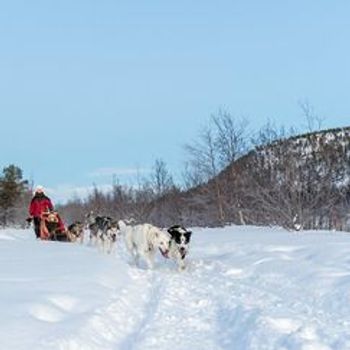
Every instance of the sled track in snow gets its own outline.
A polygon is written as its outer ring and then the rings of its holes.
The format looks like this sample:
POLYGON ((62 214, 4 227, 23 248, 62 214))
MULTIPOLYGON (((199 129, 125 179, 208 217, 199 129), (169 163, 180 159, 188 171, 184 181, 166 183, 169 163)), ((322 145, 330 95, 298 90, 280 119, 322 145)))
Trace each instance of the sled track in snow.
MULTIPOLYGON (((20 245, 6 237, 3 241, 6 247, 8 267, 12 273, 3 272, 0 281, 10 291, 14 291, 9 281, 13 280, 28 284, 27 292, 39 282, 45 284, 37 290, 44 292, 38 297, 29 297, 28 314, 22 313, 33 325, 45 328, 35 345, 35 350, 49 349, 54 350, 216 350, 240 349, 244 350, 279 349, 348 350, 350 346, 348 328, 350 324, 348 301, 349 296, 350 262, 349 258, 350 244, 340 236, 339 243, 332 241, 333 246, 317 246, 306 237, 302 242, 295 240, 298 244, 281 239, 276 244, 274 235, 266 242, 258 242, 254 235, 254 245, 246 238, 231 238, 228 244, 204 236, 203 241, 193 246, 187 271, 179 273, 172 262, 159 259, 154 270, 139 269, 127 263, 129 257, 120 245, 114 257, 103 255, 90 248, 81 246, 44 244, 27 241, 20 245), (27 243, 30 248, 30 270, 19 270, 12 256, 20 249, 27 253, 27 243), (63 261, 67 257, 67 265, 54 267, 60 280, 42 270, 33 274, 34 269, 56 258, 63 261), (96 292, 91 293, 89 288, 97 288, 96 292), (66 275, 67 266, 72 270, 66 275)), ((13 312, 10 308, 6 310, 10 318, 13 312)), ((31 347, 18 347, 25 350, 31 347)), ((22 300, 20 294, 16 299, 22 300)))
POLYGON ((211 319, 213 315, 212 303, 208 296, 205 286, 200 280, 194 279, 192 274, 188 272, 179 274, 173 271, 162 270, 154 274, 154 289, 156 292, 152 294, 152 299, 148 314, 140 326, 136 331, 137 336, 131 347, 124 348, 137 350, 146 349, 217 349, 218 347, 212 341, 215 330, 211 328, 211 319), (203 337, 205 332, 207 336, 203 337))
POLYGON ((152 272, 137 270, 137 269, 126 266, 127 272, 130 278, 128 285, 121 290, 115 292, 103 307, 96 309, 93 315, 88 314, 85 321, 77 329, 73 329, 69 336, 56 340, 46 340, 42 345, 42 349, 77 350, 94 350, 121 349, 123 346, 123 341, 133 334, 134 330, 141 321, 144 310, 150 298, 149 296, 151 287, 150 279, 152 272))
POLYGON ((216 311, 221 309, 217 306, 221 303, 216 299, 219 295, 214 294, 215 284, 208 284, 205 274, 206 269, 213 270, 210 266, 206 266, 202 263, 192 263, 189 271, 179 273, 172 268, 166 268, 150 271, 135 268, 125 264, 126 272, 130 277, 128 285, 120 291, 116 291, 106 302, 105 306, 96 309, 93 315, 87 315, 85 321, 80 323, 78 328, 72 329, 70 333, 58 339, 45 339, 41 345, 42 349, 77 350, 101 350, 118 349, 122 350, 161 349, 220 349, 220 341, 217 337, 216 311))
MULTIPOLYGON (((334 318, 326 314, 317 315, 316 300, 310 300, 305 294, 305 300, 292 304, 287 303, 275 288, 276 278, 269 276, 260 278, 250 271, 251 266, 247 266, 247 271, 235 269, 220 262, 200 260, 191 263, 188 271, 179 273, 170 268, 160 268, 153 271, 138 269, 125 264, 126 273, 130 276, 128 285, 120 291, 116 291, 102 308, 97 309, 93 315, 89 315, 84 323, 68 337, 53 341, 47 340, 42 344, 44 349, 75 350, 128 350, 183 349, 201 350, 234 349, 261 349, 261 338, 267 338, 265 345, 267 349, 297 347, 301 340, 308 340, 311 346, 327 349, 319 341, 318 326, 324 327, 334 318), (289 309, 288 315, 279 310, 289 309), (300 317, 301 314, 309 318, 300 317)), ((297 287, 289 281, 282 281, 281 276, 277 283, 284 283, 289 290, 297 287)))

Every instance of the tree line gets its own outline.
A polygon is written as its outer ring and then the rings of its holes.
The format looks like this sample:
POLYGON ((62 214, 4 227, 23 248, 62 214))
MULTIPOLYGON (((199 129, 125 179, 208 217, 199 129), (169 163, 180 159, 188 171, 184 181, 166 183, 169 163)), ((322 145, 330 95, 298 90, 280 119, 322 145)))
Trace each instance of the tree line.
MULTIPOLYGON (((221 110, 211 117, 207 125, 201 128, 197 138, 184 146, 186 161, 183 168, 181 184, 176 183, 164 160, 156 159, 150 175, 138 181, 137 186, 126 186, 114 179, 111 190, 106 193, 95 187, 86 198, 74 198, 58 208, 68 223, 74 220, 83 220, 86 213, 92 211, 117 218, 131 218, 138 222, 150 222, 164 227, 176 223, 188 226, 216 226, 230 224, 278 225, 291 229, 330 229, 349 230, 348 216, 350 205, 350 129, 344 128, 321 131, 322 121, 307 102, 302 102, 300 106, 305 118, 307 133, 300 135, 300 130, 278 126, 270 120, 255 132, 250 131, 248 121, 221 110)), ((21 170, 13 166, 12 171, 6 171, 0 180, 0 207, 2 214, 1 224, 6 225, 17 221, 23 211, 20 204, 28 200, 29 188, 28 181, 23 180, 21 170), (8 186, 11 181, 17 185, 8 186), (13 202, 8 198, 16 198, 13 202)))
POLYGON ((83 217, 84 213, 91 210, 120 218, 132 218, 138 222, 150 222, 164 227, 176 223, 191 226, 216 226, 230 224, 278 225, 291 229, 328 229, 349 230, 350 187, 350 129, 344 128, 320 131, 322 121, 308 104, 304 102, 301 106, 305 117, 307 134, 302 134, 295 128, 278 127, 270 120, 256 132, 250 132, 248 121, 243 118, 237 118, 224 111, 220 111, 211 117, 208 125, 201 129, 197 138, 183 147, 187 158, 182 175, 183 181, 181 185, 175 184, 164 160, 156 160, 150 179, 144 179, 136 188, 115 184, 109 193, 103 193, 96 188, 86 200, 72 200, 62 207, 66 216, 83 217))

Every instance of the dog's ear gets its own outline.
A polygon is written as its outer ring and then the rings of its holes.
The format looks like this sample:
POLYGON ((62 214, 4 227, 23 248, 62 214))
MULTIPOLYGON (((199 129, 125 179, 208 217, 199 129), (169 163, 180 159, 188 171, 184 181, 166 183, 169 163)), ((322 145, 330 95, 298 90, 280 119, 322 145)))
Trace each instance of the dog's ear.
POLYGON ((188 231, 184 234, 185 236, 188 240, 189 241, 190 241, 192 233, 192 231, 188 231))
POLYGON ((179 233, 179 231, 181 228, 181 226, 179 225, 174 225, 170 227, 167 231, 169 233, 173 236, 179 233))
POLYGON ((172 236, 174 236, 176 232, 173 227, 171 227, 166 231, 172 236))

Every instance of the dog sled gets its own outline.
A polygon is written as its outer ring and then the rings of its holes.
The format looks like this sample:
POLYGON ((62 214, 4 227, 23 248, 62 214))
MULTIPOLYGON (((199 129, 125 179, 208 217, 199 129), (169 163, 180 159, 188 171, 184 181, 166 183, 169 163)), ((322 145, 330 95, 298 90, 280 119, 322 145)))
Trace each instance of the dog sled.
POLYGON ((69 237, 62 221, 59 215, 56 211, 46 212, 42 213, 40 223, 40 239, 44 240, 61 241, 65 242, 70 241, 69 237))

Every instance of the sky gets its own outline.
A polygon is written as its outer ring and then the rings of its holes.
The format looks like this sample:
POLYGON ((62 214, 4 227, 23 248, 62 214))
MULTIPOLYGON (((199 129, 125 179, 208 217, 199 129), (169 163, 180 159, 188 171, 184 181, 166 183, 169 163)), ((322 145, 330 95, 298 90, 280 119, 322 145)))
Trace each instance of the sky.
POLYGON ((306 123, 297 101, 307 100, 313 105, 317 114, 324 119, 324 128, 350 125, 350 48, 350 1, 309 0, 279 1, 266 0, 216 1, 172 1, 62 0, 0 1, 0 168, 14 163, 23 169, 25 177, 46 187, 55 202, 63 201, 73 195, 83 194, 93 184, 105 189, 111 184, 113 174, 123 183, 132 184, 138 176, 148 176, 155 159, 162 158, 176 178, 182 172, 185 156, 183 145, 196 138, 201 127, 206 124, 210 115, 223 108, 233 115, 247 117, 252 128, 258 128, 269 118, 280 124, 302 127, 306 123))

